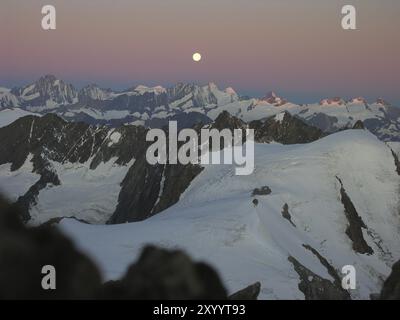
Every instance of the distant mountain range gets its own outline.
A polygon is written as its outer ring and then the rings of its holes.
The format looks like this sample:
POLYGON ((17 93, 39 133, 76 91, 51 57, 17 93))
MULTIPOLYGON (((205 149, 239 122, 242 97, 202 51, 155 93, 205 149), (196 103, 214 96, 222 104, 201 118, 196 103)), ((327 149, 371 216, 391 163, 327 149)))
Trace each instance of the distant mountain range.
POLYGON ((323 99, 316 104, 296 104, 271 92, 261 98, 240 97, 231 87, 221 91, 214 82, 204 86, 180 83, 170 88, 138 86, 120 92, 101 88, 94 84, 89 85, 79 90, 52 75, 47 75, 35 82, 21 88, 7 89, 0 87, 0 125, 5 125, 24 115, 54 113, 68 121, 83 121, 89 124, 102 124, 115 127, 125 124, 142 125, 148 127, 164 127, 169 120, 177 120, 180 127, 191 127, 197 123, 211 123, 223 110, 246 122, 265 119, 285 111, 301 118, 306 122, 328 133, 351 127, 359 120, 363 121, 365 127, 384 141, 400 141, 400 109, 380 98, 373 102, 368 102, 362 96, 347 101, 339 97, 323 99))

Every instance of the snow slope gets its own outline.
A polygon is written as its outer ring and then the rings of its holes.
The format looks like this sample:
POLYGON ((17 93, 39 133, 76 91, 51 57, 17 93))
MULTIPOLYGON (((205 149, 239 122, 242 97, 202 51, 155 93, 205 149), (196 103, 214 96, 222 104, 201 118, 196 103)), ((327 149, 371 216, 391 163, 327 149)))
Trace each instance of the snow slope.
POLYGON ((39 114, 37 114, 23 110, 19 108, 13 108, 9 109, 4 109, 0 111, 0 127, 4 127, 10 124, 20 118, 26 116, 31 115, 42 116, 39 114))
POLYGON ((3 108, 15 107, 19 106, 20 102, 18 98, 13 94, 12 94, 10 89, 6 88, 0 87, 0 109, 3 108))
POLYGON ((367 299, 370 293, 379 292, 384 278, 389 274, 392 263, 400 258, 400 218, 398 213, 399 189, 400 181, 390 149, 371 134, 363 130, 351 130, 334 134, 311 144, 302 145, 256 144, 254 173, 249 176, 235 176, 233 166, 227 165, 206 166, 204 171, 194 180, 176 205, 145 221, 120 225, 88 225, 69 219, 62 220, 60 226, 78 245, 98 262, 107 279, 119 278, 135 259, 144 245, 150 243, 169 248, 182 248, 196 259, 208 262, 217 268, 230 292, 240 289, 256 281, 262 282, 261 299, 303 299, 305 295, 298 289, 299 277, 287 257, 292 255, 305 267, 325 279, 333 279, 315 255, 301 245, 308 244, 318 251, 335 269, 340 270, 345 265, 355 265, 357 272, 357 289, 351 292, 352 298, 367 299), (336 177, 340 178, 346 191, 369 230, 363 230, 364 239, 374 251, 373 255, 357 254, 352 248, 352 242, 345 233, 348 223, 340 197, 340 185, 336 177), (272 194, 258 197, 258 206, 253 205, 252 190, 267 185, 272 189, 272 194), (294 226, 282 216, 282 208, 287 202, 294 226))
POLYGON ((23 196, 34 183, 40 179, 40 175, 33 173, 32 154, 30 154, 27 158, 24 164, 19 169, 15 171, 11 171, 11 164, 4 164, 0 165, 0 194, 6 196, 10 201, 15 202, 19 196, 23 196))
MULTIPOLYGON (((61 182, 60 186, 50 185, 40 191, 35 204, 30 209, 31 219, 29 223, 33 225, 39 225, 51 219, 61 217, 74 217, 95 224, 105 224, 114 211, 117 204, 122 181, 129 169, 133 165, 134 159, 125 165, 116 164, 117 158, 112 158, 108 161, 100 163, 95 169, 90 169, 90 163, 94 159, 90 158, 86 163, 61 163, 50 161, 52 170, 56 173, 61 182)), ((0 193, 13 202, 23 195, 40 179, 40 175, 33 172, 32 154, 30 154, 22 167, 15 171, 11 171, 11 163, 0 165, 0 193)), ((119 133, 115 132, 111 135, 111 143, 118 143, 119 133)))
MULTIPOLYGON (((77 163, 67 163, 61 164, 57 162, 51 162, 53 168, 61 181, 61 185, 48 187, 40 192, 37 200, 37 204, 30 209, 31 220, 30 223, 35 225, 43 223, 53 218, 62 217, 73 217, 84 220, 90 223, 106 223, 117 204, 122 181, 134 160, 124 166, 116 165, 116 157, 105 163, 101 163, 96 169, 90 169, 91 158, 85 164, 77 163)), ((116 131, 111 139, 117 139, 118 134, 116 131)))

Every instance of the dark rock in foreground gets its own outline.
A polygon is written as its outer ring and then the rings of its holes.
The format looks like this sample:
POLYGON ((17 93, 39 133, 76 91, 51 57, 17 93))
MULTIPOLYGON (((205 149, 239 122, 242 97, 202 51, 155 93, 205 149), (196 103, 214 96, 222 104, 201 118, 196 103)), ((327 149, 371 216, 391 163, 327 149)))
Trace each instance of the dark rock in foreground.
POLYGON ((369 255, 374 253, 373 249, 368 245, 363 236, 362 229, 367 229, 367 227, 358 213, 354 205, 346 191, 340 178, 336 177, 339 182, 341 186, 340 192, 341 196, 341 201, 344 207, 345 214, 349 224, 346 230, 346 235, 352 240, 353 244, 353 250, 356 252, 369 255))
POLYGON ((94 264, 84 255, 77 250, 71 241, 55 228, 43 226, 36 228, 26 228, 19 219, 19 213, 13 208, 0 199, 0 299, 88 299, 94 297, 101 285, 100 273, 94 264), (54 266, 56 270, 56 290, 43 290, 41 284, 43 278, 42 269, 46 265, 54 266))
POLYGON ((343 289, 334 282, 334 283, 317 275, 310 270, 304 266, 297 260, 293 257, 289 256, 288 260, 291 262, 295 270, 298 274, 300 278, 300 282, 298 286, 303 293, 306 300, 349 300, 350 298, 348 292, 343 289))
POLYGON ((392 272, 385 282, 383 288, 381 292, 380 299, 385 300, 400 300, 400 261, 398 261, 398 262, 394 264, 392 268, 392 272))
POLYGON ((257 300, 259 294, 261 289, 261 285, 260 282, 257 282, 227 297, 231 300, 257 300))
POLYGON ((285 203, 282 209, 282 213, 281 211, 283 218, 284 218, 290 222, 293 227, 297 227, 296 226, 293 222, 291 216, 289 212, 289 207, 287 203, 285 203))
POLYGON ((125 276, 119 281, 115 281, 107 283, 104 288, 103 297, 115 299, 191 299, 226 299, 226 291, 217 273, 210 267, 203 263, 194 263, 187 255, 180 251, 169 251, 149 246, 144 249, 138 261, 134 264, 130 266, 125 276))
POLYGON ((353 129, 365 129, 364 124, 361 120, 359 120, 354 124, 353 129))
POLYGON ((260 188, 255 188, 252 193, 252 196, 263 195, 268 195, 272 193, 272 191, 268 186, 264 186, 260 188))
MULTIPOLYGON (((26 227, 20 219, 20 215, 15 206, 11 206, 0 198, 0 299, 162 299, 227 299, 227 292, 219 276, 213 268, 204 263, 194 261, 181 251, 170 251, 150 246, 144 249, 138 261, 129 267, 126 274, 121 280, 111 281, 103 285, 99 270, 91 260, 76 249, 72 242, 55 227, 48 224, 33 228, 26 227), (42 268, 47 265, 54 266, 56 272, 55 276, 56 290, 43 290, 42 285, 43 276, 42 268)), ((247 297, 253 299, 257 297, 260 284, 244 289, 232 297, 239 299, 247 297)))

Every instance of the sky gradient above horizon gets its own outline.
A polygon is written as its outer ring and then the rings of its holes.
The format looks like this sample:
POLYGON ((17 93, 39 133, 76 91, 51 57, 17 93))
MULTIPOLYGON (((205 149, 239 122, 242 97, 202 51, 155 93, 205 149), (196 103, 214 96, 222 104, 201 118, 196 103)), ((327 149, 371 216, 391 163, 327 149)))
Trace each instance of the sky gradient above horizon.
POLYGON ((333 0, 329 1, 309 0, 180 0, 68 0, 2 0, 0 12, 0 86, 9 87, 23 85, 33 81, 45 74, 53 74, 79 87, 89 83, 96 83, 102 86, 120 89, 140 84, 169 86, 177 82, 216 83, 221 87, 231 86, 242 94, 259 96, 268 91, 273 90, 296 102, 312 102, 326 96, 339 96, 346 97, 363 96, 369 99, 383 97, 393 103, 400 105, 400 36, 400 0, 333 0), (357 31, 346 31, 341 28, 341 6, 352 3, 357 9, 357 31), (41 7, 47 4, 53 4, 57 10, 57 31, 44 31, 41 27, 41 7), (194 63, 191 56, 195 52, 200 52, 203 57, 202 62, 194 63))

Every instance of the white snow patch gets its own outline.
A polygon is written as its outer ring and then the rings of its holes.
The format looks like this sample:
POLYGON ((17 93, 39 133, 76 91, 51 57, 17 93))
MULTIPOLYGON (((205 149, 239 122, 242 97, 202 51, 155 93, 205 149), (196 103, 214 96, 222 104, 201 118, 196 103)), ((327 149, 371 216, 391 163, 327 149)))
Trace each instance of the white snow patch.
POLYGON ((30 211, 32 224, 39 224, 56 217, 75 217, 93 223, 105 223, 110 217, 114 211, 118 202, 118 195, 120 191, 122 181, 130 167, 134 162, 133 160, 125 166, 119 166, 115 162, 118 158, 113 158, 106 163, 102 163, 94 170, 90 170, 90 159, 86 164, 74 163, 61 164, 53 161, 52 164, 62 184, 58 186, 52 186, 40 191, 36 205, 30 211))
POLYGON ((0 111, 0 127, 4 127, 12 123, 18 119, 29 115, 39 116, 40 117, 41 115, 26 111, 23 110, 19 108, 14 108, 10 109, 5 109, 0 111))
POLYGON ((23 165, 19 169, 15 171, 11 171, 11 164, 6 164, 0 165, 0 193, 10 200, 11 202, 15 202, 18 198, 18 197, 24 195, 28 191, 30 187, 40 179, 40 175, 33 173, 33 166, 32 162, 33 155, 29 154, 23 165))
POLYGON ((121 138, 121 133, 120 133, 116 131, 112 132, 109 138, 110 142, 109 140, 108 147, 110 147, 114 144, 120 143, 119 142, 121 138))
POLYGON ((277 114, 274 119, 275 119, 276 122, 281 123, 282 123, 282 122, 284 119, 285 113, 283 112, 278 114, 277 114))

